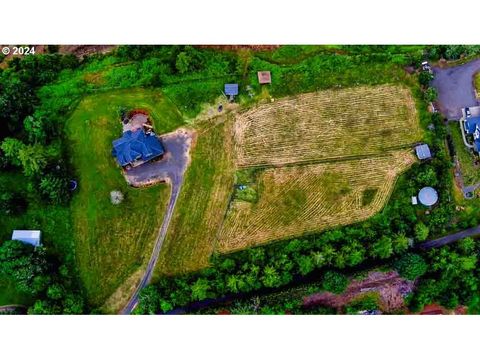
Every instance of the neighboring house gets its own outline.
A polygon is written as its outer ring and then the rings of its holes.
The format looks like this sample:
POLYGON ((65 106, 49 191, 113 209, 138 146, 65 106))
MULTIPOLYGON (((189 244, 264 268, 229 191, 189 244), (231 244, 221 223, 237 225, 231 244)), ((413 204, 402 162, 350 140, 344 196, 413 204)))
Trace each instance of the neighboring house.
POLYGON ((466 134, 468 135, 472 135, 473 137, 473 141, 474 149, 478 152, 480 152, 480 116, 473 117, 471 116, 472 117, 467 117, 464 122, 464 129, 466 134))
POLYGON ((149 161, 157 158, 161 156, 165 153, 164 147, 154 132, 147 134, 141 129, 133 131, 129 130, 124 132, 121 138, 114 140, 113 143, 112 155, 116 158, 118 164, 128 170, 129 168, 138 166, 149 161))
POLYGON ((14 230, 12 234, 12 238, 10 239, 14 240, 37 247, 41 245, 41 231, 39 230, 14 230))
POLYGON ((420 160, 426 160, 431 158, 432 157, 431 152, 428 145, 426 144, 422 144, 415 147, 415 151, 417 156, 420 160))

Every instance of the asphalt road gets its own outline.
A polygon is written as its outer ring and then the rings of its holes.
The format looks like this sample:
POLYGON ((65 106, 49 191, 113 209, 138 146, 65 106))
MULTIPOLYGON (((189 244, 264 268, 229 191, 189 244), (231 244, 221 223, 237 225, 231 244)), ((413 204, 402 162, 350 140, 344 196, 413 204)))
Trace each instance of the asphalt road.
POLYGON ((162 142, 167 152, 163 160, 142 165, 129 171, 127 176, 127 181, 134 186, 141 186, 160 181, 165 181, 171 184, 171 192, 169 201, 163 221, 158 233, 152 253, 144 274, 126 306, 122 309, 121 314, 130 314, 137 307, 140 292, 150 282, 172 217, 176 202, 180 193, 185 171, 188 165, 189 159, 188 154, 192 139, 193 134, 188 132, 180 131, 162 137, 162 142))
POLYGON ((466 237, 475 236, 480 235, 480 224, 479 226, 471 228, 452 234, 433 240, 428 241, 418 244, 418 248, 426 250, 427 249, 435 248, 443 246, 460 240, 466 237))
POLYGON ((435 77, 431 85, 437 89, 439 95, 438 99, 440 111, 449 119, 459 120, 462 116, 461 109, 465 107, 474 106, 479 104, 475 97, 473 83, 473 77, 476 72, 480 71, 480 59, 476 59, 462 65, 448 68, 443 68, 433 67, 435 77))

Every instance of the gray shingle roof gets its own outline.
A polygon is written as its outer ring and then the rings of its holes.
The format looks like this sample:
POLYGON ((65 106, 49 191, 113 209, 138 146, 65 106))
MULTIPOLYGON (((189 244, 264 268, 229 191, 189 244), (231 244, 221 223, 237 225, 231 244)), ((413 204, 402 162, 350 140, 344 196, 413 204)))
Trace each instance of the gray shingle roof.
POLYGON ((416 154, 419 159, 422 160, 431 158, 431 153, 429 148, 427 144, 423 144, 415 147, 416 154))

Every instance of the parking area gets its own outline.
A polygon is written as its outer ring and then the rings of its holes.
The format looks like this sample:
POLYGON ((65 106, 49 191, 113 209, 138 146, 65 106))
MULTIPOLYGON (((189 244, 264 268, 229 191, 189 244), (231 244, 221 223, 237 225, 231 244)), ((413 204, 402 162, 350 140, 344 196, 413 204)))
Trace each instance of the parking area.
POLYGON ((450 120, 459 120, 462 116, 462 108, 479 105, 479 103, 475 96, 473 81, 473 77, 476 72, 480 71, 480 59, 476 59, 465 64, 458 66, 447 68, 442 68, 434 67, 433 70, 435 77, 431 85, 437 89, 438 95, 439 110, 450 120))

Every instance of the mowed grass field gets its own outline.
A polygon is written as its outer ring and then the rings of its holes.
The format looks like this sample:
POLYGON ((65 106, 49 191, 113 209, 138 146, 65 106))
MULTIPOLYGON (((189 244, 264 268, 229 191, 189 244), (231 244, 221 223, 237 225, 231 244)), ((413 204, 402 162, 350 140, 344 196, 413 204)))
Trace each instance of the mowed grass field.
POLYGON ((480 181, 480 169, 474 165, 474 157, 468 148, 464 144, 459 124, 458 122, 450 122, 449 127, 450 133, 454 144, 455 150, 456 155, 459 162, 465 186, 473 185, 480 181))
POLYGON ((329 90, 281 99, 272 103, 260 105, 238 115, 235 124, 235 147, 237 155, 237 163, 239 167, 278 165, 342 158, 350 156, 380 154, 389 149, 401 148, 420 140, 422 135, 417 118, 415 102, 408 88, 397 85, 382 85, 379 86, 329 90))
POLYGON ((208 266, 209 258, 214 248, 216 236, 224 217, 233 188, 234 177, 233 142, 233 136, 232 132, 233 118, 229 115, 212 121, 206 121, 196 126, 197 135, 191 150, 191 162, 186 172, 184 181, 181 191, 155 271, 155 277, 197 270, 204 267, 208 266))
MULTIPOLYGON (((95 307, 100 306, 129 278, 147 261, 150 256, 154 241, 163 218, 170 191, 168 186, 163 184, 143 189, 135 189, 128 186, 120 170, 111 154, 112 140, 121 136, 122 129, 118 111, 120 107, 145 109, 150 112, 157 133, 169 132, 183 124, 182 118, 176 107, 157 91, 141 89, 130 89, 92 95, 83 99, 67 122, 66 130, 70 145, 72 163, 78 175, 79 187, 72 201, 71 209, 75 241, 75 258, 81 281, 85 289, 90 304, 95 307), (110 194, 111 190, 120 190, 126 198, 120 205, 115 206, 110 203, 110 194)), ((111 308, 115 309, 121 305, 110 303, 111 308)), ((117 299, 125 299, 121 295, 117 299)))
POLYGON ((364 159, 267 169, 259 175, 258 186, 258 202, 234 201, 231 205, 218 240, 218 251, 228 252, 272 241, 276 239, 292 237, 323 230, 328 228, 362 221, 380 211, 388 199, 394 185, 396 177, 411 165, 416 160, 410 150, 402 150, 364 159))

